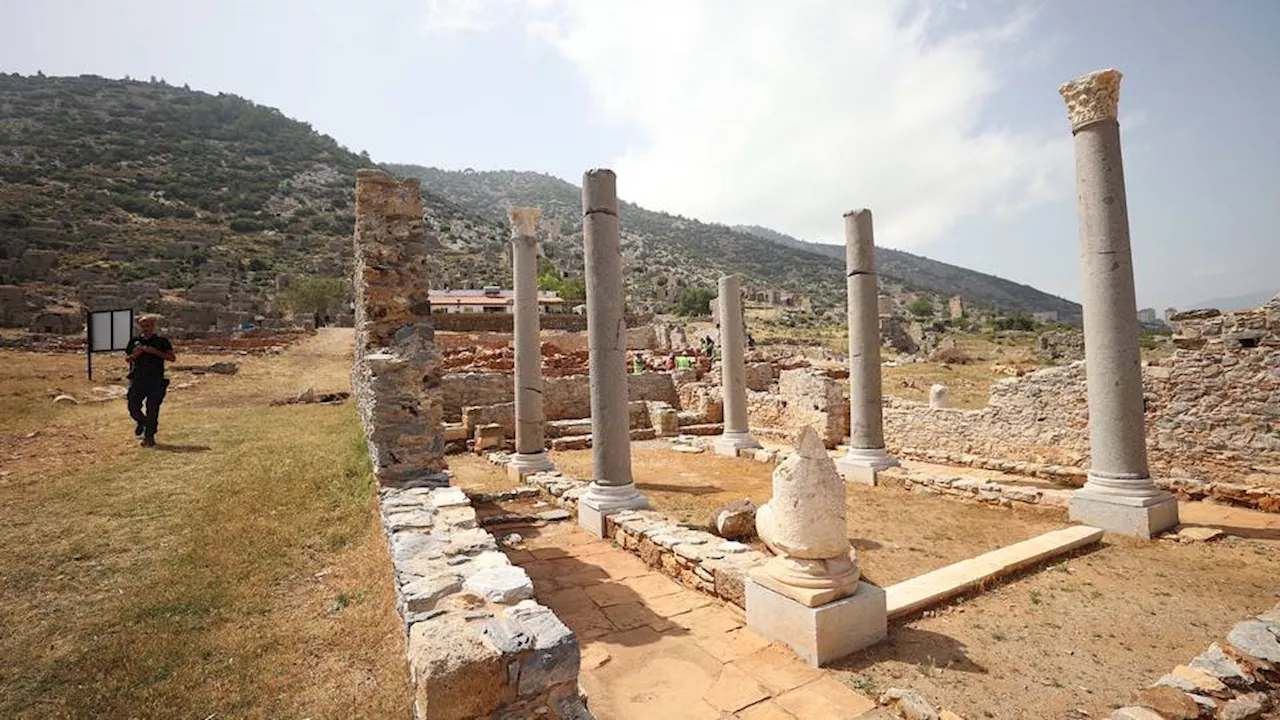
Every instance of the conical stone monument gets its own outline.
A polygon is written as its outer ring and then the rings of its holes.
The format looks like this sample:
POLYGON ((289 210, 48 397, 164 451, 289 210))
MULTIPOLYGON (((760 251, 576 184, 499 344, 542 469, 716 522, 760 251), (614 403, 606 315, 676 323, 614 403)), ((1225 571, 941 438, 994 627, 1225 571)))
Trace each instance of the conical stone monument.
POLYGON ((773 498, 757 511, 757 533, 776 557, 749 572, 745 585, 748 626, 767 637, 787 644, 811 665, 819 666, 879 642, 887 636, 887 608, 884 590, 861 581, 856 555, 848 541, 844 482, 814 429, 807 427, 796 437, 795 452, 775 469, 773 477, 773 498))
POLYGON ((757 533, 776 557, 752 574, 756 582, 812 608, 855 593, 860 575, 855 552, 848 543, 844 483, 820 439, 810 426, 800 433, 795 452, 778 466, 773 475, 773 497, 757 513, 757 533))

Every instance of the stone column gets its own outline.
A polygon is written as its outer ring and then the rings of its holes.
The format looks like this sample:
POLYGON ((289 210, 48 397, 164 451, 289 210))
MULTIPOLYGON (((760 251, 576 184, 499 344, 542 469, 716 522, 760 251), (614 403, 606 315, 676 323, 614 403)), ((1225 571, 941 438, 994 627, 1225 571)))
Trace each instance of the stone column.
POLYGON ((1108 531, 1147 538, 1179 523, 1176 499, 1156 488, 1150 477, 1146 454, 1143 393, 1132 259, 1118 120, 1120 72, 1108 69, 1094 72, 1062 85, 1059 90, 1067 104, 1075 148, 1083 285, 1083 306, 1091 464, 1086 485, 1074 493, 1070 505, 1070 518, 1108 531))
POLYGON ((610 169, 596 169, 583 174, 583 224, 586 279, 593 465, 592 480, 587 492, 580 498, 578 509, 579 525, 598 536, 605 536, 605 516, 621 510, 647 507, 647 502, 637 491, 631 472, 623 276, 622 275, 616 176, 610 169))
POLYGON ((509 466, 520 475, 553 470, 554 466, 547 456, 545 446, 540 343, 539 305, 537 295, 537 250, 536 231, 540 210, 532 208, 511 208, 508 213, 512 226, 512 263, 514 294, 514 326, 515 372, 514 381, 516 453, 509 466))
POLYGON ((774 470, 771 500, 756 511, 757 534, 776 557, 750 571, 745 587, 748 626, 766 636, 784 642, 812 664, 820 665, 868 646, 887 636, 887 604, 884 590, 859 581, 860 573, 855 552, 849 545, 844 484, 821 440, 810 426, 799 432, 793 453, 774 470))
POLYGON ((847 482, 875 484, 875 470, 898 465, 898 461, 886 453, 883 432, 882 398, 877 276, 875 272, 872 215, 866 208, 844 214, 846 245, 850 402, 850 440, 848 453, 838 461, 837 467, 847 482))
POLYGON ((740 279, 737 274, 720 277, 718 303, 720 320, 721 372, 724 418, 724 431, 714 442, 715 451, 720 455, 737 456, 739 449, 761 448, 760 443, 749 433, 746 389, 744 349, 745 344, 741 298, 740 279))

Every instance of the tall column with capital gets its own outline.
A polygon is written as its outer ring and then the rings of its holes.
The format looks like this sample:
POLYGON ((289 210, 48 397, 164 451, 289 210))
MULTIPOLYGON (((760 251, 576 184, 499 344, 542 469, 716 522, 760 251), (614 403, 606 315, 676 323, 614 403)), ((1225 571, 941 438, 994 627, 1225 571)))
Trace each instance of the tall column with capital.
POLYGON ((578 504, 579 525, 598 536, 604 537, 606 515, 623 510, 647 507, 647 501, 638 493, 631 473, 624 298, 616 178, 610 169, 595 169, 584 174, 582 195, 583 201, 584 262, 586 269, 586 281, 593 464, 592 482, 578 504))
POLYGON ((512 225, 512 263, 514 294, 514 325, 515 373, 514 381, 516 454, 509 464, 520 475, 553 470, 554 466, 548 457, 545 446, 540 345, 540 327, 537 291, 537 251, 536 230, 541 210, 530 208, 512 208, 507 212, 512 225))
POLYGON ((1155 486, 1149 474, 1146 451, 1143 395, 1134 280, 1119 128, 1117 118, 1121 72, 1109 69, 1097 71, 1063 84, 1059 90, 1067 105, 1075 145, 1079 225, 1083 279, 1083 309, 1091 462, 1086 485, 1074 493, 1069 506, 1071 519, 1121 534, 1148 538, 1178 524, 1177 500, 1155 486))
POLYGON ((721 349, 721 371, 724 418, 723 432, 714 442, 715 451, 720 455, 737 456, 739 449, 761 448, 760 444, 749 432, 746 388, 744 347, 745 343, 740 283, 738 274, 720 277, 718 302, 720 323, 721 349))
POLYGON ((848 452, 836 464, 846 482, 875 484, 875 470, 898 465, 898 461, 886 453, 883 428, 878 292, 874 258, 874 239, 871 210, 859 209, 845 213, 847 314, 849 353, 850 419, 850 439, 848 452))

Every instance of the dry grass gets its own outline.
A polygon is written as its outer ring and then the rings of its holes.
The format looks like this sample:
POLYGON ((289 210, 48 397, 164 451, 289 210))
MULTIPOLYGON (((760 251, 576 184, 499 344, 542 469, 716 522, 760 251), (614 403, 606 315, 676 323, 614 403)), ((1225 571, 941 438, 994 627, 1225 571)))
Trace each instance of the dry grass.
POLYGON ((259 360, 246 361, 246 373, 234 377, 206 376, 198 386, 173 393, 165 403, 157 452, 137 448, 122 401, 93 405, 44 407, 43 384, 61 383, 74 393, 83 358, 49 357, 38 363, 4 363, 3 388, 29 400, 5 405, 6 471, 0 479, 0 600, 7 610, 0 622, 0 715, 7 717, 406 717, 411 701, 389 564, 377 517, 368 461, 352 406, 265 407, 264 393, 297 384, 299 377, 337 375, 347 358, 323 351, 260 360, 281 377, 252 373, 259 360))

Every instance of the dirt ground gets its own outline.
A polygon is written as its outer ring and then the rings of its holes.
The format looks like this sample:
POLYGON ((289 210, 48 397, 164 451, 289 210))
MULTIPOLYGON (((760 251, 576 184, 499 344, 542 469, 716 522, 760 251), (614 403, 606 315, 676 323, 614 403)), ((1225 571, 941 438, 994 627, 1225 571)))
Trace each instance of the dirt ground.
POLYGON ((242 364, 236 376, 172 372, 156 450, 139 449, 122 398, 100 403, 52 404, 50 392, 89 398, 93 389, 122 381, 123 361, 105 354, 95 357, 95 383, 84 379, 84 355, 0 351, 0 604, 0 717, 407 717, 411 702, 400 622, 394 607, 390 565, 376 512, 369 464, 352 404, 268 406, 311 385, 317 392, 348 389, 352 333, 326 330, 277 354, 196 356, 175 342, 181 366, 233 360, 242 364))
MULTIPOLYGON (((968 718, 1067 718, 1079 707, 1099 718, 1177 665, 1186 663, 1239 620, 1274 606, 1280 593, 1280 522, 1278 517, 1243 510, 1216 508, 1197 503, 1186 506, 1184 517, 1189 523, 1222 526, 1241 535, 1208 543, 1142 542, 1108 535, 1100 548, 1025 573, 983 593, 893 626, 888 642, 838 663, 830 672, 863 693, 908 685, 968 718)), ((1068 524, 1064 512, 998 508, 946 498, 915 495, 896 488, 848 486, 849 529, 867 580, 884 586, 1068 524)), ((704 525, 721 504, 747 496, 759 504, 770 497, 770 467, 749 460, 675 453, 657 441, 633 444, 633 473, 641 490, 657 508, 687 522, 704 525)), ((512 486, 505 476, 480 458, 456 455, 449 459, 458 484, 491 490, 512 486)), ((590 476, 590 451, 552 453, 558 468, 575 477, 590 476)))

